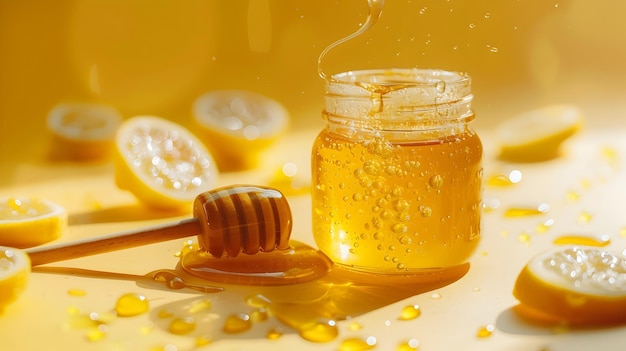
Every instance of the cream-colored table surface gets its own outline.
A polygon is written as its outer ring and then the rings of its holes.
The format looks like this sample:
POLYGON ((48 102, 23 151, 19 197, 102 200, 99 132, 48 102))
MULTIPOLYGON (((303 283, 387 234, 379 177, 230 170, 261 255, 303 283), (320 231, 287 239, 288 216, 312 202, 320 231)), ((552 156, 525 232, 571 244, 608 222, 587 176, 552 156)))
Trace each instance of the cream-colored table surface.
MULTIPOLYGON (((618 127, 609 129, 598 128, 584 131, 569 141, 565 157, 545 163, 512 165, 499 162, 494 157, 494 141, 488 131, 481 133, 487 151, 484 164, 486 177, 517 168, 523 173, 523 180, 514 187, 501 188, 485 187, 485 200, 500 200, 500 208, 484 213, 482 240, 465 275, 445 286, 404 297, 398 301, 389 302, 374 293, 359 303, 379 308, 361 308, 362 313, 339 323, 339 336, 331 342, 322 343, 305 341, 293 330, 271 316, 244 333, 226 334, 220 331, 225 316, 231 313, 249 312, 252 308, 244 303, 245 297, 261 290, 255 287, 238 287, 214 294, 203 294, 189 289, 169 290, 156 283, 137 277, 156 269, 172 269, 177 263, 176 252, 181 248, 182 239, 52 264, 49 267, 71 267, 115 274, 58 274, 36 271, 31 274, 27 291, 0 316, 0 348, 4 350, 194 350, 338 350, 342 341, 352 338, 376 337, 376 350, 396 350, 398 343, 417 338, 420 344, 419 350, 518 350, 528 351, 590 350, 601 346, 602 350, 623 350, 626 344, 626 326, 580 329, 552 328, 529 324, 519 320, 511 310, 517 303, 511 293, 516 276, 527 260, 540 251, 555 246, 552 241, 561 234, 608 234, 611 239, 610 248, 620 251, 626 249, 626 219, 622 200, 626 197, 626 145, 625 130, 618 127), (141 293, 149 299, 150 312, 136 317, 111 319, 102 340, 90 341, 88 336, 91 329, 76 323, 77 316, 98 313, 103 320, 109 316, 118 297, 127 292, 141 293), (212 310, 205 316, 213 321, 203 330, 197 330, 187 335, 174 335, 167 331, 168 319, 159 317, 159 311, 169 309, 179 311, 195 301, 211 300, 212 310), (509 207, 541 203, 546 202, 552 207, 548 214, 536 217, 503 218, 503 210, 509 207), (402 307, 414 304, 420 305, 421 317, 406 321, 397 320, 402 307), (276 340, 268 340, 265 335, 272 327, 282 327, 285 333, 276 340), (487 324, 495 327, 493 334, 485 338, 476 337, 478 330, 487 324), (536 226, 551 218, 555 223, 544 233, 537 233, 536 226), (213 341, 205 346, 195 346, 199 335, 209 335, 213 341), (75 296, 67 292, 72 289, 84 290, 85 296, 75 296)), ((63 205, 69 210, 71 225, 61 241, 132 229, 156 223, 177 220, 181 217, 161 218, 140 208, 130 194, 115 188, 112 165, 84 165, 25 163, 17 166, 12 184, 0 189, 0 195, 44 196, 63 205)), ((257 171, 221 175, 220 184, 246 183, 267 184, 275 169, 286 162, 293 162, 300 167, 300 175, 307 179, 309 151, 315 132, 294 132, 276 145, 266 163, 267 167, 257 171)), ((288 195, 294 216, 293 238, 314 246, 310 228, 310 198, 306 195, 288 195)), ((291 286, 295 298, 308 293, 291 286)), ((401 287, 388 286, 389 293, 401 287)))

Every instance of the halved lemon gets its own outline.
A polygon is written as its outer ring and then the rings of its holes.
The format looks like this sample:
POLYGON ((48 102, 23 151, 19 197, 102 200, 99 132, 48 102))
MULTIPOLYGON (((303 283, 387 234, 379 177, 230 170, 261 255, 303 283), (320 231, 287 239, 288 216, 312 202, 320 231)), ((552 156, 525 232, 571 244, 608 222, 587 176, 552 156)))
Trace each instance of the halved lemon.
POLYGON ((30 260, 27 254, 23 251, 13 248, 0 246, 0 314, 7 305, 16 300, 26 287, 29 275, 31 269, 30 260))
POLYGON ((261 153, 274 143, 287 128, 289 123, 289 115, 287 111, 279 102, 260 94, 248 91, 236 90, 222 90, 209 92, 197 98, 193 105, 193 121, 198 126, 202 138, 213 155, 221 171, 236 171, 254 168, 258 166, 261 153))
POLYGON ((102 159, 109 156, 112 149, 115 132, 123 119, 114 107, 102 104, 88 103, 62 103, 55 106, 48 114, 47 125, 53 136, 52 154, 53 158, 66 158, 78 160, 89 160, 102 159))
POLYGON ((552 320, 574 325, 612 324, 626 322, 626 256, 595 247, 575 246, 544 252, 531 259, 518 276, 512 293, 520 302, 522 307, 538 315, 543 315, 552 320))
POLYGON ((186 206, 190 208, 193 201, 198 194, 212 189, 215 185, 219 172, 211 155, 200 140, 185 128, 178 124, 155 116, 137 116, 123 122, 116 133, 115 178, 118 186, 133 193, 137 198, 149 207, 167 210, 181 209, 186 206))
POLYGON ((496 132, 500 145, 500 159, 518 162, 536 162, 548 160, 560 156, 562 143, 580 130, 583 123, 583 114, 576 106, 568 105, 551 105, 524 113, 502 123, 496 132))
POLYGON ((39 245, 51 241, 60 237, 66 231, 68 219, 67 213, 62 206, 53 202, 43 199, 20 197, 0 198, 0 245, 9 246, 19 248, 25 248, 39 245))

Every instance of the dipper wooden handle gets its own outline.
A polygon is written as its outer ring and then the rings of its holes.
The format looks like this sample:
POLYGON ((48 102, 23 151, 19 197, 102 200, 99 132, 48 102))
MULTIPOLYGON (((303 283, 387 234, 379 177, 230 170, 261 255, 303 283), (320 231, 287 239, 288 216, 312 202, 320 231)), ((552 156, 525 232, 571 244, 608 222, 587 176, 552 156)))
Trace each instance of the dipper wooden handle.
POLYGON ((99 237, 80 240, 73 242, 42 246, 25 250, 29 254, 32 266, 92 255, 197 235, 200 249, 205 250, 215 257, 229 256, 234 257, 240 253, 255 254, 261 251, 265 252, 288 249, 292 226, 291 210, 287 201, 281 192, 273 188, 248 185, 239 185, 215 189, 198 195, 194 201, 193 210, 193 218, 174 223, 144 229, 137 231, 117 233, 99 237))

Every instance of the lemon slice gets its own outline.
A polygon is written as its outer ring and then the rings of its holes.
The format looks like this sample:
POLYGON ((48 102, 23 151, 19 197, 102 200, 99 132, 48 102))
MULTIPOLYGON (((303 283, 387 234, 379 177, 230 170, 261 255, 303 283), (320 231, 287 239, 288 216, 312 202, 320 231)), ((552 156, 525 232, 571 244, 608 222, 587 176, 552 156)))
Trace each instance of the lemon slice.
POLYGON ((31 268, 30 264, 30 260, 27 254, 20 250, 12 248, 0 246, 0 314, 7 305, 16 300, 26 287, 31 268))
POLYGON ((123 122, 116 135, 115 177, 118 187, 130 191, 141 201, 150 207, 167 210, 179 209, 190 205, 198 194, 214 188, 219 171, 212 157, 200 140, 182 126, 158 117, 150 116, 137 116, 123 122))
POLYGON ((287 128, 289 123, 289 116, 287 110, 278 102, 265 96, 249 91, 231 90, 209 92, 197 98, 193 105, 193 120, 198 127, 207 146, 212 153, 221 171, 236 171, 254 168, 258 166, 261 153, 274 143, 287 128))
POLYGON ((108 157, 112 149, 115 132, 122 120, 121 116, 114 108, 107 105, 88 103, 64 103, 56 106, 49 112, 47 122, 48 129, 52 132, 53 140, 52 156, 56 158, 66 158, 78 160, 89 160, 102 159, 108 157))
POLYGON ((497 131, 500 144, 500 159, 518 162, 536 162, 548 160, 560 156, 562 143, 580 130, 582 126, 583 117, 581 112, 577 107, 569 105, 552 105, 527 112, 504 122, 497 131))
POLYGON ((0 245, 22 248, 36 246, 53 240, 58 238, 63 234, 67 227, 67 213, 63 207, 48 200, 31 198, 12 197, 0 199, 0 245))
POLYGON ((608 324, 626 322, 626 257, 622 255, 594 247, 576 246, 545 252, 531 259, 518 276, 513 293, 523 306, 528 309, 566 323, 579 325, 608 324))

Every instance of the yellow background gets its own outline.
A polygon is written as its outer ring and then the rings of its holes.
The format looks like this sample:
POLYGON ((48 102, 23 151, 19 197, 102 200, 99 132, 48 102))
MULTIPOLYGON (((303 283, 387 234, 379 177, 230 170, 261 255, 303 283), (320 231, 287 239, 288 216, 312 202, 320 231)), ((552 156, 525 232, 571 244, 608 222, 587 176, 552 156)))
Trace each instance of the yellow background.
MULTIPOLYGON (((202 93, 215 89, 250 89, 277 99, 289 109, 293 119, 293 128, 319 128, 324 84, 317 73, 317 56, 330 43, 356 30, 365 20, 368 10, 366 0, 238 0, 234 1, 96 0, 0 0, 0 153, 2 180, 8 181, 14 164, 44 155, 48 136, 44 125, 47 112, 61 101, 95 101, 113 105, 126 117, 141 114, 152 114, 188 124, 192 101, 202 93)), ((548 1, 542 0, 448 0, 387 0, 380 22, 363 37, 331 51, 322 66, 327 73, 363 68, 398 67, 439 68, 469 72, 473 78, 478 127, 487 127, 524 109, 552 102, 572 102, 597 106, 598 99, 614 102, 621 100, 620 82, 626 74, 626 40, 621 39, 626 26, 621 18, 626 5, 618 1, 596 2, 581 0, 548 1)))

